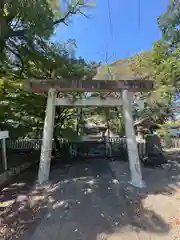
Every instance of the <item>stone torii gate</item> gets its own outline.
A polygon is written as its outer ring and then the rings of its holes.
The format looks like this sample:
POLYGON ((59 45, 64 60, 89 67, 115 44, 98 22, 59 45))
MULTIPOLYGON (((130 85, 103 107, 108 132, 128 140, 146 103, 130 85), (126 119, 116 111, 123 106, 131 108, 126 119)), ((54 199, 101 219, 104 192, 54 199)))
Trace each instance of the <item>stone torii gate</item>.
POLYGON ((123 109, 125 121, 125 126, 127 142, 128 155, 129 159, 130 175, 131 176, 130 183, 135 186, 140 188, 144 187, 144 182, 143 182, 141 169, 136 140, 132 115, 132 105, 131 101, 132 93, 137 92, 148 92, 154 88, 154 82, 150 80, 135 79, 133 80, 72 80, 59 79, 61 80, 47 79, 49 80, 43 79, 45 80, 30 80, 28 86, 29 89, 36 92, 48 92, 46 114, 44 123, 43 140, 41 151, 39 170, 38 177, 38 183, 43 184, 49 180, 49 175, 51 158, 52 146, 52 142, 54 125, 55 111, 55 106, 59 105, 63 106, 80 107, 87 106, 118 106, 123 105, 123 109), (57 92, 69 93, 84 92, 117 93, 121 92, 121 99, 110 97, 104 99, 98 98, 94 98, 74 99, 73 101, 66 97, 60 98, 57 97, 57 92))

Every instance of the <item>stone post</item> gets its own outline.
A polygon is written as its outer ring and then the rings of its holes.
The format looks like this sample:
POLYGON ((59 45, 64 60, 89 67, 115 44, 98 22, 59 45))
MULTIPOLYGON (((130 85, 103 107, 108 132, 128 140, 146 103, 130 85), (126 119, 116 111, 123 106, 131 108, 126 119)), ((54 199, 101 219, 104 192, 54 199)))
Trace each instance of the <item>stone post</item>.
POLYGON ((130 95, 128 91, 129 90, 123 90, 122 94, 122 98, 124 115, 125 123, 126 137, 128 154, 130 170, 131 180, 130 178, 130 183, 134 186, 140 188, 144 187, 145 185, 142 179, 142 174, 140 165, 140 161, 138 151, 136 140, 136 138, 133 121, 132 112, 132 108, 130 95))
POLYGON ((50 164, 51 160, 52 146, 52 142, 54 126, 55 112, 55 107, 56 93, 56 89, 50 88, 52 89, 49 89, 47 101, 46 114, 44 124, 43 136, 43 140, 41 150, 40 162, 39 166, 38 179, 38 183, 41 184, 42 184, 48 181, 49 179, 50 164))

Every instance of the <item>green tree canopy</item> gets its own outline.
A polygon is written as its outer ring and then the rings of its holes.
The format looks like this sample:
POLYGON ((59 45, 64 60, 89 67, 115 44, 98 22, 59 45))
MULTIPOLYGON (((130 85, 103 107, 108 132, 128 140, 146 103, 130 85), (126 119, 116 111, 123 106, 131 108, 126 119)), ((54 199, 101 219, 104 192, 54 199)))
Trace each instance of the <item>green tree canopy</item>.
POLYGON ((55 0, 51 1, 43 0, 38 1, 30 0, 6 0, 8 1, 1 0, 0 5, 0 71, 1 75, 8 71, 11 71, 15 69, 20 69, 20 73, 22 73, 24 69, 24 64, 27 59, 29 55, 32 55, 39 51, 43 51, 44 45, 49 40, 53 33, 56 26, 61 23, 67 24, 71 16, 78 13, 83 14, 82 9, 89 5, 83 0, 75 0, 77 1, 70 0, 63 4, 63 1, 59 1, 55 0))
POLYGON ((158 20, 159 26, 163 34, 163 40, 166 40, 170 45, 174 47, 175 46, 180 42, 180 28, 179 30, 180 24, 180 4, 179 0, 170 0, 170 2, 166 11, 163 15, 158 18, 158 20))
MULTIPOLYGON (((69 48, 75 51, 76 45, 72 39, 66 43, 53 43, 49 40, 58 24, 68 24, 72 15, 77 14, 83 14, 83 9, 89 6, 86 1, 80 0, 75 1, 71 0, 62 2, 56 0, 52 1, 42 0, 38 1, 30 0, 19 0, 15 1, 11 0, 4 1, 2 0, 0 6, 0 96, 0 121, 1 129, 6 129, 10 131, 11 137, 36 136, 42 136, 42 131, 46 101, 46 93, 34 93, 26 91, 23 87, 24 81, 29 78, 47 78, 56 77, 57 79, 62 77, 67 78, 74 78, 92 77, 96 71, 96 65, 93 63, 87 63, 81 58, 77 59, 69 52, 69 48)), ((57 108, 56 117, 56 127, 55 132, 60 131, 61 128, 67 126, 72 127, 74 123, 73 117, 75 117, 75 109, 57 108)))

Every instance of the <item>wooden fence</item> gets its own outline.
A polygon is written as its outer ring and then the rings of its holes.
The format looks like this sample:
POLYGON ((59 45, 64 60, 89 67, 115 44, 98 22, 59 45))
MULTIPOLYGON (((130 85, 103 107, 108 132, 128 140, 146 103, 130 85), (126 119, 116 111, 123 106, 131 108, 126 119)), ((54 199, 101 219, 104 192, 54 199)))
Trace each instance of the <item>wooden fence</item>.
MULTIPOLYGON (((22 150, 27 150, 34 149, 39 150, 41 147, 42 143, 42 139, 25 139, 13 141, 14 140, 7 139, 6 141, 6 145, 7 149, 22 150)), ((123 144, 125 148, 126 146, 126 138, 112 137, 109 139, 110 144, 115 147, 118 147, 118 145, 123 144)), ((145 147, 145 143, 138 143, 138 148, 139 154, 140 156, 144 156, 146 151, 145 147)), ((60 144, 62 144, 68 140, 60 139, 59 138, 60 144)), ((53 148, 54 146, 54 140, 53 142, 53 148)), ((1 143, 0 146, 1 148, 1 143)))
MULTIPOLYGON (((42 139, 26 139, 13 141, 13 140, 8 139, 7 141, 6 139, 6 145, 7 149, 23 150, 34 149, 39 150, 41 147, 42 143, 42 139)), ((163 140, 162 139, 162 144, 164 148, 180 148, 180 138, 172 138, 167 141, 163 140)), ((123 144, 126 148, 126 138, 112 137, 110 138, 109 139, 109 143, 110 142, 112 146, 117 146, 121 144, 123 144)), ((139 142, 137 143, 139 155, 141 156, 145 156, 146 152, 146 144, 143 142, 139 142)), ((67 140, 63 139, 59 139, 61 145, 62 144, 65 142, 67 142, 67 140)), ((53 148, 54 146, 54 140, 53 142, 53 148)), ((0 147, 1 149, 1 145, 0 143, 0 147)))
POLYGON ((180 150, 180 138, 174 137, 175 138, 172 137, 167 139, 162 139, 162 146, 165 148, 179 148, 180 150))

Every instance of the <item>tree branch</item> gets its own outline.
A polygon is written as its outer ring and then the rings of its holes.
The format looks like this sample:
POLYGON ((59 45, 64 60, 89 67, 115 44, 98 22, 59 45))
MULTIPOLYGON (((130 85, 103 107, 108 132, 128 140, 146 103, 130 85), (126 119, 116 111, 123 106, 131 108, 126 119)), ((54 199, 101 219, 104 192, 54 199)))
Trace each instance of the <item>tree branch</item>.
POLYGON ((64 24, 68 25, 66 22, 67 19, 71 16, 75 14, 80 10, 76 8, 78 8, 79 7, 84 5, 80 3, 80 0, 71 8, 73 9, 71 9, 65 13, 64 17, 61 18, 56 20, 57 21, 54 21, 53 25, 56 25, 60 23, 64 23, 64 24))
MULTIPOLYGON (((24 64, 23 60, 20 55, 19 53, 14 50, 9 46, 7 44, 5 45, 6 49, 7 49, 15 56, 17 57, 21 64, 20 75, 21 76, 23 72, 24 68, 24 64)), ((16 44, 11 41, 9 41, 11 45, 13 45, 16 50, 17 50, 18 46, 17 48, 16 44)))
POLYGON ((82 15, 87 18, 89 18, 89 16, 79 10, 77 11, 82 15))

